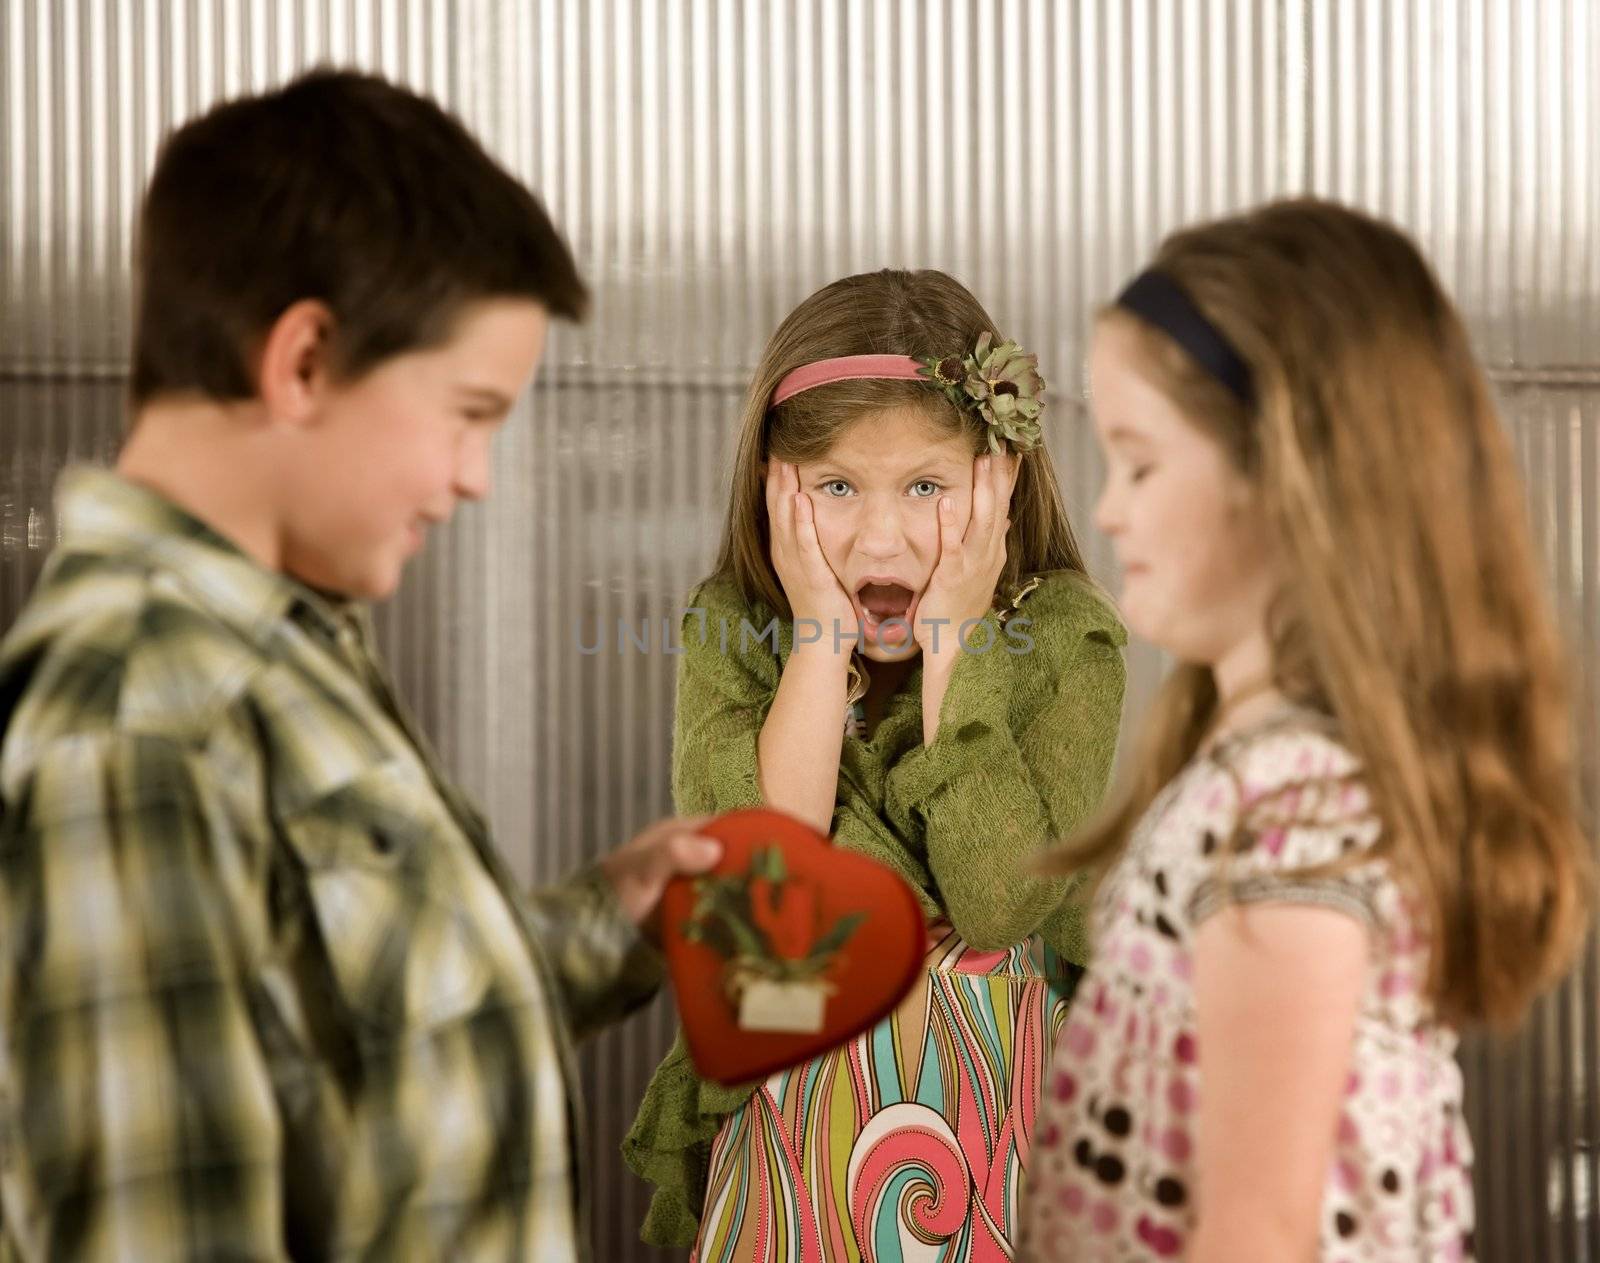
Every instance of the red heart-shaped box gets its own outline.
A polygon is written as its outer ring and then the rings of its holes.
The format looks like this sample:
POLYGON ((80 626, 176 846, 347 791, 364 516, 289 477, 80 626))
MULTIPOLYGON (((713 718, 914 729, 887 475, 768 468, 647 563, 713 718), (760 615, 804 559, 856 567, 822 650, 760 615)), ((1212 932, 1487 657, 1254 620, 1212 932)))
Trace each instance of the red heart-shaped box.
POLYGON ((698 1071, 705 1078, 728 1085, 752 1082, 838 1046, 888 1015, 911 988, 920 971, 927 944, 925 922, 915 895, 898 875, 877 862, 833 846, 827 838, 792 816, 766 808, 725 813, 697 829, 697 833, 723 842, 724 856, 713 871, 717 876, 749 872, 754 852, 775 845, 781 847, 790 876, 805 879, 817 893, 819 920, 826 926, 851 913, 866 914, 822 977, 835 988, 827 1002, 822 1029, 817 1034, 744 1030, 723 985, 724 958, 705 944, 687 940, 683 933, 695 906, 694 878, 676 878, 667 885, 662 904, 662 937, 687 1047, 698 1071))

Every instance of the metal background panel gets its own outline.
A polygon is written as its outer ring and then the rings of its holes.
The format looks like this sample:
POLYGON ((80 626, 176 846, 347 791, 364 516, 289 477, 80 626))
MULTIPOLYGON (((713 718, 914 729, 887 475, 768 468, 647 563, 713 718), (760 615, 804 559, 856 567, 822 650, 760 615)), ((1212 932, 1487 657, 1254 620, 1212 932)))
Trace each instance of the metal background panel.
MULTIPOLYGON (((427 91, 457 111, 546 201, 572 242, 598 299, 589 324, 555 329, 541 378, 498 443, 495 497, 435 539, 379 622, 398 680, 453 769, 486 806, 515 869, 531 881, 556 879, 667 810, 674 636, 686 593, 709 564, 724 507, 732 431, 745 382, 767 334, 800 297, 839 274, 886 265, 941 266, 969 284, 1006 330, 1038 351, 1055 400, 1047 427, 1076 525, 1100 577, 1115 585, 1109 551, 1088 520, 1101 469, 1081 414, 1082 365, 1090 317, 1170 228, 1285 192, 1313 189, 1392 216, 1417 236, 1466 313, 1528 474, 1537 528, 1584 667, 1587 729, 1600 730, 1595 671, 1600 634, 1600 99, 1600 10, 1583 0, 297 0, 0 0, 0 625, 10 623, 56 534, 49 490, 65 462, 111 460, 120 437, 128 328, 130 221, 162 132, 215 100, 277 82, 320 60, 375 69, 427 91)), ((1482 1257, 1600 1263, 1600 960, 1592 942, 1579 970, 1512 1041, 1469 1040, 1463 1052, 1479 1166, 1482 1257)), ((598 1258, 651 1258, 635 1237, 645 1198, 615 1150, 673 1022, 665 1000, 590 1046, 584 1072, 590 1096, 598 1258)), ((1131 726, 1163 669, 1151 647, 1132 649, 1131 726)))

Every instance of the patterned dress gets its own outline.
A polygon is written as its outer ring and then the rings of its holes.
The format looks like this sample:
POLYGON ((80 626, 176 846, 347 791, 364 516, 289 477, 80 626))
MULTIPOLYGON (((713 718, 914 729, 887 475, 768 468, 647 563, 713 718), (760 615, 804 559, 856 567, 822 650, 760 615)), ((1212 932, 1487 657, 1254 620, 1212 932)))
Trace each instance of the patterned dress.
POLYGON ((1191 955, 1195 930, 1227 901, 1309 904, 1337 909, 1367 924, 1369 959, 1333 1156, 1325 1181, 1316 1257, 1326 1263, 1454 1263, 1471 1255, 1471 1146, 1462 1116, 1462 1081, 1454 1056, 1456 1036, 1431 1013, 1425 994, 1429 950, 1411 906, 1383 863, 1363 857, 1381 833, 1355 759, 1320 716, 1292 709, 1192 762, 1153 803, 1099 894, 1094 915, 1095 957, 1063 1032, 1040 1115, 1021 1257, 1094 1263, 1181 1258, 1194 1227, 1195 1128, 1201 1091, 1191 955), (1238 840, 1225 877, 1217 861, 1230 837, 1238 840), (1346 860, 1341 872, 1306 874, 1301 869, 1346 860))
POLYGON ((694 1259, 699 1263, 901 1263, 983 1263, 1010 1258, 1043 1077, 1079 970, 1035 938, 1004 951, 978 952, 942 925, 935 929, 924 976, 896 1011, 864 1035, 814 1060, 772 1076, 724 1124, 712 1148, 707 1199, 694 1259))
MULTIPOLYGON (((656 1187, 640 1235, 650 1245, 694 1247, 702 1260, 813 1263, 862 1259, 963 1261, 1011 1258, 1020 1190, 1048 1058, 1087 945, 1086 910, 1069 898, 1069 880, 1032 878, 1022 868, 1046 840, 1070 832, 1102 797, 1114 755, 1123 694, 1125 633, 1100 594, 1075 574, 1057 574, 1026 584, 1027 652, 963 653, 949 678, 937 739, 925 742, 919 663, 889 696, 870 731, 860 708, 845 714, 832 833, 835 846, 882 864, 905 879, 929 918, 949 917, 983 949, 939 926, 912 994, 873 1031, 751 1089, 702 1081, 680 1038, 656 1069, 622 1148, 629 1167, 656 1187)), ((761 803, 758 737, 793 648, 791 624, 777 621, 777 647, 708 635, 686 617, 679 668, 673 775, 674 803, 682 814, 721 813, 761 803)), ((772 615, 719 579, 695 590, 708 626, 765 626, 772 615)), ((997 638, 1022 636, 1019 622, 989 620, 997 638)), ((859 703, 871 688, 858 667, 848 697, 859 703)))

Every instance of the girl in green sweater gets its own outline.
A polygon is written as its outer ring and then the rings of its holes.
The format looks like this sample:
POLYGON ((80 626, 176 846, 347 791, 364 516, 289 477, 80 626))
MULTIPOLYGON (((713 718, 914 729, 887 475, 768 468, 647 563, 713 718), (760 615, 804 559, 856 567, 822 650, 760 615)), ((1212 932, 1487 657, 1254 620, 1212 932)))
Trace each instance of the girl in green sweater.
POLYGON ((698 1080, 679 1040, 653 1078, 623 1151, 633 1169, 658 1186, 642 1236, 657 1245, 695 1245, 698 1260, 774 1263, 924 1257, 931 1241, 947 1262, 1008 1257, 1046 1062, 1087 948, 1070 880, 1027 875, 1024 864, 1052 840, 1072 832, 1100 801, 1114 756, 1124 685, 1122 626, 1084 571, 1039 426, 1043 386, 1031 357, 1004 340, 974 296, 944 273, 884 271, 841 279, 807 298, 773 334, 748 393, 720 559, 685 620, 672 765, 675 803, 687 815, 764 805, 784 810, 900 873, 919 895, 931 927, 926 973, 898 1010, 871 1030, 823 1056, 736 1091, 698 1080))

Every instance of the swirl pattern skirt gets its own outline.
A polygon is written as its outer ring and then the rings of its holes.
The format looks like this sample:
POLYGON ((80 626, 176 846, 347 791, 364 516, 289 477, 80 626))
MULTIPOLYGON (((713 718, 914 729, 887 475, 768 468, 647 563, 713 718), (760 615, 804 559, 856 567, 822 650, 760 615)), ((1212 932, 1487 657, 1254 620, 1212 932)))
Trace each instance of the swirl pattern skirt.
POLYGON ((942 925, 935 930, 924 973, 904 1002, 873 1029, 820 1057, 772 1076, 724 1124, 713 1145, 695 1263, 987 1263, 1013 1258, 1018 1211, 1045 1071, 1080 970, 1033 937, 1004 951, 978 952, 942 925))

